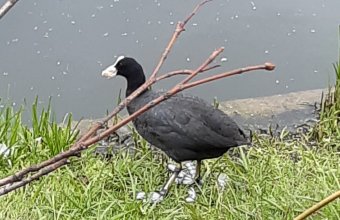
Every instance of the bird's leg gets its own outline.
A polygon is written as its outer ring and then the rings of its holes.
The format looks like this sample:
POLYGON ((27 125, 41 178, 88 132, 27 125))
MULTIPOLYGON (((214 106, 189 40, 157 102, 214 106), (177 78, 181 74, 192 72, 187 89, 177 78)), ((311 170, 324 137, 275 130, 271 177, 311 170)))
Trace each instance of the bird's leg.
POLYGON ((175 180, 182 169, 182 165, 180 163, 179 167, 176 167, 176 168, 171 175, 167 181, 159 192, 162 196, 165 196, 168 192, 171 186, 175 180))
POLYGON ((195 180, 198 185, 203 185, 203 181, 202 180, 200 170, 201 172, 201 160, 197 160, 196 168, 196 172, 195 174, 196 178, 195 180))

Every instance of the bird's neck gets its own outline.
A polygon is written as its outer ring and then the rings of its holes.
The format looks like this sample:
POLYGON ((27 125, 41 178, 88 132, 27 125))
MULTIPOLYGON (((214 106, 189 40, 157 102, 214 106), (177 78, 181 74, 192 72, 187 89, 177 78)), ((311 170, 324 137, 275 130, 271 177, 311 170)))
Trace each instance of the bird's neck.
POLYGON ((145 78, 146 77, 142 76, 139 78, 135 78, 132 80, 128 80, 128 82, 126 92, 126 97, 127 97, 140 87, 142 85, 145 83, 145 78))

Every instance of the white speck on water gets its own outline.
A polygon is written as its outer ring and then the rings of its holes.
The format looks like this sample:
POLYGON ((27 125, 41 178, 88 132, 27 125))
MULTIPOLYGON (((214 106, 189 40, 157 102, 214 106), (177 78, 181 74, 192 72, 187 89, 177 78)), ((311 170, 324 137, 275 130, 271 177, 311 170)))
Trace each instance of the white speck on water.
POLYGON ((157 39, 158 41, 158 37, 155 36, 153 39, 156 41, 157 39))
POLYGON ((36 26, 32 29, 36 31, 38 30, 38 26, 36 26))
POLYGON ((197 23, 193 23, 192 26, 197 26, 198 24, 197 23))
POLYGON ((32 87, 31 85, 30 90, 33 91, 34 89, 33 85, 32 87))
POLYGON ((294 27, 292 30, 293 33, 296 33, 296 29, 294 27))
POLYGON ((14 102, 13 101, 12 106, 16 106, 16 103, 14 102))
POLYGON ((12 38, 12 42, 18 42, 20 40, 18 38, 14 38, 13 40, 12 38))
POLYGON ((125 19, 126 22, 130 22, 130 19, 128 18, 125 19))
POLYGON ((42 52, 39 50, 35 52, 38 54, 40 54, 42 52))
POLYGON ((46 24, 47 22, 47 20, 45 20, 44 19, 43 24, 46 24))
POLYGON ((48 32, 44 32, 46 33, 42 36, 45 38, 48 38, 49 37, 48 32))
POLYGON ((92 14, 91 17, 94 18, 96 17, 96 14, 92 14))
POLYGON ((139 42, 139 40, 134 41, 138 44, 139 42))
POLYGON ((53 28, 49 28, 48 31, 51 32, 52 32, 53 28))
POLYGON ((281 16, 281 13, 279 12, 277 12, 277 16, 281 16))
POLYGON ((9 73, 7 72, 3 72, 4 77, 5 76, 8 76, 9 73))
POLYGON ((109 35, 109 33, 107 32, 103 34, 103 37, 108 37, 109 35))
POLYGON ((151 21, 147 21, 147 23, 149 26, 152 22, 151 21))
POLYGON ((96 6, 97 10, 101 10, 105 7, 101 6, 97 6, 97 8, 96 6))
POLYGON ((227 62, 228 59, 225 57, 223 57, 223 59, 222 57, 220 61, 223 62, 227 62))
POLYGON ((57 93, 57 97, 60 97, 62 95, 58 94, 57 93))
POLYGON ((187 62, 190 62, 190 58, 188 56, 186 59, 187 62))
POLYGON ((287 90, 289 86, 287 85, 285 87, 287 90))
POLYGON ((236 20, 239 16, 237 15, 236 15, 234 16, 236 20))
POLYGON ((257 9, 254 2, 252 1, 250 2, 252 6, 252 10, 256 10, 257 9))
POLYGON ((172 21, 171 20, 170 25, 174 25, 174 22, 172 21))
POLYGON ((169 12, 169 15, 172 16, 173 14, 173 12, 169 12))
POLYGON ((53 76, 52 75, 51 80, 55 80, 55 76, 53 76))
POLYGON ((294 78, 290 78, 290 81, 294 81, 295 79, 294 78))
POLYGON ((317 31, 314 29, 310 29, 310 33, 315 33, 317 31))
POLYGON ((291 36, 293 34, 289 32, 288 34, 287 32, 287 36, 291 36))
POLYGON ((312 16, 315 17, 318 15, 316 13, 312 13, 312 16))
POLYGON ((73 19, 71 22, 72 25, 75 25, 76 23, 73 19))
POLYGON ((65 71, 62 71, 63 76, 64 75, 67 75, 69 73, 65 71))
POLYGON ((315 70, 312 72, 317 73, 318 73, 318 70, 315 70))
POLYGON ((162 24, 162 22, 161 21, 157 21, 158 24, 162 24))
POLYGON ((109 7, 112 8, 115 6, 112 4, 111 3, 109 7))
POLYGON ((276 80, 275 83, 278 84, 280 83, 279 80, 276 80))
POLYGON ((269 51, 267 50, 264 51, 265 54, 269 54, 269 51))
POLYGON ((56 64, 58 66, 62 63, 59 61, 57 61, 56 64))
POLYGON ((216 22, 219 22, 220 18, 218 17, 216 17, 215 21, 216 19, 216 22))
POLYGON ((122 33, 121 36, 125 36, 129 35, 125 32, 126 33, 122 33))

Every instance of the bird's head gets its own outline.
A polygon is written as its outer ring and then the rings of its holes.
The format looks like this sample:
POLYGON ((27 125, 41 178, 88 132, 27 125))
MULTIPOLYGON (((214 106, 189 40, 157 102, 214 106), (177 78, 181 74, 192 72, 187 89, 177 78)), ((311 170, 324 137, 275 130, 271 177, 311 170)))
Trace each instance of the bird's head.
POLYGON ((128 84, 126 94, 129 94, 135 90, 145 82, 145 77, 143 69, 141 65, 134 59, 129 57, 119 56, 115 62, 114 63, 114 64, 106 68, 106 69, 102 71, 102 76, 107 78, 108 79, 112 78, 118 75, 122 76, 127 79, 128 84))
POLYGON ((118 75, 125 77, 128 81, 130 80, 144 78, 145 82, 145 78, 143 70, 141 65, 134 59, 129 57, 119 56, 113 65, 112 65, 108 67, 104 70, 102 72, 102 76, 107 78, 108 79, 112 78, 118 75))

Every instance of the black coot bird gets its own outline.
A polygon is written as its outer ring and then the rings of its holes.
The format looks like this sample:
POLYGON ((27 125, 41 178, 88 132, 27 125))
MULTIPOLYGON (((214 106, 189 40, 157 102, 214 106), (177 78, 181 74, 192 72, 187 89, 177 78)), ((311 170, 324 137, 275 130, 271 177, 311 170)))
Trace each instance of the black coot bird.
MULTIPOLYGON (((215 108, 200 98, 179 93, 152 108, 136 118, 133 123, 139 134, 148 142, 165 152, 170 158, 179 163, 190 160, 197 160, 197 165, 196 170, 197 180, 200 180, 200 165, 202 160, 221 156, 232 147, 249 144, 245 134, 231 118, 220 110, 215 108)), ((127 81, 126 97, 140 87, 145 81, 145 76, 141 65, 132 58, 120 56, 114 64, 103 71, 102 75, 109 78, 119 75, 125 77, 127 81)), ((132 114, 147 103, 163 94, 163 92, 153 91, 150 87, 127 105, 128 114, 132 114)), ((170 186, 181 170, 181 166, 169 179, 160 192, 164 196, 168 191, 170 186)))

